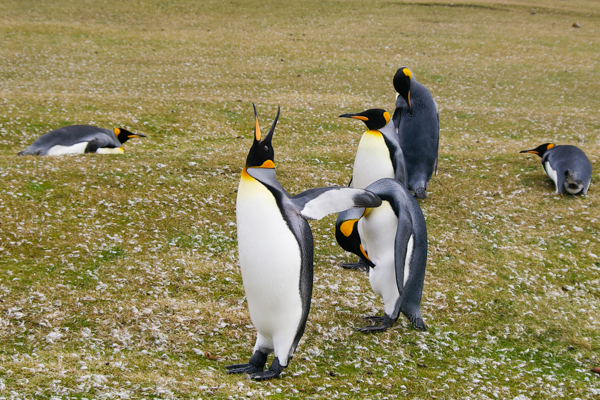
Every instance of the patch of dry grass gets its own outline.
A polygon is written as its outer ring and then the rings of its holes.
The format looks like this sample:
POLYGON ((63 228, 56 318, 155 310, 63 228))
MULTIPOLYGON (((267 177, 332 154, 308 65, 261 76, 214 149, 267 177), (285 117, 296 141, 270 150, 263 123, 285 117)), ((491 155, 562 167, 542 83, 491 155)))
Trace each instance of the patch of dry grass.
POLYGON ((6 1, 0 6, 0 398, 376 398, 501 399, 596 398, 600 390, 599 379, 588 370, 598 365, 600 230, 596 171, 587 197, 557 197, 537 158, 517 152, 550 141, 582 146, 598 171, 600 9, 595 1, 553 2, 491 1, 459 2, 344 1, 279 3, 151 1, 61 2, 6 1), (292 193, 319 186, 346 184, 362 128, 337 119, 337 115, 375 107, 392 108, 394 97, 391 78, 401 64, 412 68, 418 80, 430 88, 440 107, 442 133, 439 174, 431 181, 429 197, 420 203, 427 218, 430 246, 423 310, 429 333, 416 332, 403 320, 382 335, 362 335, 351 329, 364 323, 360 317, 382 310, 364 274, 345 272, 336 265, 349 259, 333 242, 333 216, 312 224, 316 248, 313 303, 306 332, 294 359, 280 380, 258 383, 224 373, 224 365, 249 357, 254 339, 237 264, 234 194, 252 135, 251 102, 256 102, 263 126, 269 125, 278 104, 283 108, 274 141, 279 181, 292 193), (126 143, 124 156, 19 157, 15 155, 43 132, 73 123, 120 126, 149 136, 126 143))

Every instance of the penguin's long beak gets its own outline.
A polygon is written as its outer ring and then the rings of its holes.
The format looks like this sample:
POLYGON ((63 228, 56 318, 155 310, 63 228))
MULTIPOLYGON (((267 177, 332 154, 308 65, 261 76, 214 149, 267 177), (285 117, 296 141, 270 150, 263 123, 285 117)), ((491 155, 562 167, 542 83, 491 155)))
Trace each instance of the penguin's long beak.
POLYGON ((146 135, 140 134, 131 134, 133 135, 128 135, 128 138, 146 137, 146 135))
POLYGON ((361 115, 353 114, 341 114, 343 115, 339 115, 339 117, 348 118, 352 118, 357 119, 362 121, 366 121, 370 120, 366 117, 361 115))
POLYGON ((536 154, 536 155, 540 153, 536 150, 534 149, 531 150, 524 150, 519 152, 522 153, 527 153, 536 154))
POLYGON ((260 141, 261 139, 261 132, 258 119, 256 107, 254 103, 252 103, 254 111, 254 115, 255 127, 254 137, 255 141, 260 141))
POLYGON ((276 116, 274 120, 270 129, 265 137, 264 141, 268 141, 270 142, 274 133, 275 128, 278 121, 278 119, 280 115, 280 106, 278 106, 278 111, 276 116))

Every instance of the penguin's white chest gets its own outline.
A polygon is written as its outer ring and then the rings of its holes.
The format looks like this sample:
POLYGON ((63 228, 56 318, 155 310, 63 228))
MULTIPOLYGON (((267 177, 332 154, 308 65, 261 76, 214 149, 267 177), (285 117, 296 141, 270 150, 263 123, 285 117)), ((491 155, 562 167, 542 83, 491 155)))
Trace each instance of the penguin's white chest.
POLYGON ((81 142, 76 144, 69 146, 56 145, 49 149, 47 155, 55 156, 73 154, 83 154, 89 142, 81 142))
POLYGON ((396 274, 395 257, 395 241, 398 224, 398 219, 388 201, 383 201, 381 206, 370 210, 364 217, 360 219, 358 228, 362 239, 364 248, 375 267, 370 269, 369 277, 372 288, 374 292, 382 297, 386 314, 391 316, 393 314, 396 302, 399 296, 396 274))
POLYGON ((364 188, 376 181, 383 178, 395 178, 394 170, 389 150, 381 133, 377 131, 368 131, 363 134, 359 143, 353 169, 352 187, 359 188, 364 188))
POLYGON ((545 170, 549 178, 555 183, 556 191, 558 194, 559 190, 557 180, 558 175, 556 170, 552 169, 550 162, 546 161, 544 164, 545 170))
POLYGON ((299 290, 301 266, 301 254, 298 242, 285 221, 273 195, 265 186, 243 172, 238 191, 236 210, 239 258, 244 286, 252 322, 261 335, 270 338, 288 331, 285 335, 296 332, 302 313, 302 303, 299 290))

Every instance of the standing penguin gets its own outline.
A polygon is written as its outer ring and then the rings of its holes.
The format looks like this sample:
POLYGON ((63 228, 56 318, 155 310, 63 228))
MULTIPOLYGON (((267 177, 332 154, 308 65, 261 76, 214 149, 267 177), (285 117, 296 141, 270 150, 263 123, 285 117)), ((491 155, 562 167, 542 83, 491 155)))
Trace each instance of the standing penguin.
POLYGON ((541 145, 534 149, 521 151, 520 153, 526 153, 537 154, 542 158, 541 162, 545 172, 555 184, 557 194, 586 194, 591 182, 592 170, 592 166, 588 158, 584 152, 576 146, 568 145, 556 145, 553 143, 547 143, 541 145))
POLYGON ((29 146, 17 155, 58 155, 91 153, 106 154, 120 154, 124 153, 122 145, 131 138, 142 137, 146 136, 141 134, 136 134, 121 128, 115 128, 111 130, 88 125, 70 125, 54 130, 44 134, 37 139, 29 146))
MULTIPOLYGON (((398 141, 398 137, 389 113, 382 109, 370 109, 359 113, 339 115, 340 117, 357 119, 363 121, 368 129, 361 137, 357 150, 354 163, 352 179, 349 187, 364 188, 381 178, 393 178, 406 185, 406 170, 403 152, 398 141)), ((358 220, 354 214, 361 216, 362 212, 355 210, 348 210, 339 214, 336 223, 336 238, 340 246, 347 251, 357 254, 362 260, 358 263, 346 263, 341 266, 348 269, 365 269, 371 264, 364 256, 364 251, 360 245, 360 238, 355 227, 358 220)))
POLYGON ((342 114, 338 117, 356 119, 364 122, 368 129, 361 137, 357 150, 354 163, 352 180, 350 184, 351 187, 364 188, 379 179, 384 178, 393 178, 405 184, 407 183, 406 176, 405 157, 390 115, 387 111, 380 109, 370 109, 359 113, 342 114))
POLYGON ((398 94, 396 101, 396 109, 392 119, 397 130, 400 144, 405 158, 407 175, 408 189, 414 191, 416 197, 421 199, 426 198, 426 192, 432 173, 437 172, 439 141, 439 117, 437 105, 428 89, 417 81, 413 76, 411 70, 405 67, 400 67, 393 78, 393 85, 398 94))
POLYGON ((254 106, 255 129, 254 140, 241 175, 236 206, 239 259, 251 320, 258 333, 253 354, 248 363, 227 366, 228 373, 248 373, 252 379, 263 380, 277 377, 288 364, 303 334, 310 307, 313 278, 313 238, 307 219, 321 219, 327 214, 339 212, 352 207, 377 207, 382 201, 371 193, 361 189, 335 187, 312 189, 291 197, 279 183, 275 175, 272 137, 279 115, 279 110, 268 134, 262 140, 256 110, 254 106), (268 370, 263 371, 268 355, 273 350, 275 357, 268 370))
POLYGON ((376 208, 367 208, 357 224, 365 255, 373 265, 369 270, 369 278, 373 291, 383 298, 385 315, 366 317, 375 324, 358 329, 363 332, 373 332, 386 330, 394 324, 402 312, 416 329, 423 330, 427 329, 421 315, 420 306, 425 275, 427 255, 427 234, 424 216, 416 200, 406 187, 395 180, 387 178, 379 180, 368 186, 367 190, 379 196, 382 200, 382 205, 376 208))

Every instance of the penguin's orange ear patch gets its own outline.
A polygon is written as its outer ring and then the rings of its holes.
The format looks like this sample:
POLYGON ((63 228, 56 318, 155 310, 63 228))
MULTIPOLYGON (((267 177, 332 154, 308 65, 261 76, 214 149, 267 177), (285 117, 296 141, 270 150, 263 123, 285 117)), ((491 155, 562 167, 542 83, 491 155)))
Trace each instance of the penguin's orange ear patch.
POLYGON ((359 220, 356 219, 351 219, 353 220, 344 221, 340 226, 340 230, 345 237, 349 237, 352 233, 354 224, 359 220))
POLYGON ((408 68, 404 68, 402 71, 406 77, 407 76, 410 79, 412 79, 412 73, 408 68))
POLYGON ((119 128, 114 128, 114 130, 113 130, 115 135, 119 135, 120 133, 121 132, 119 128))
POLYGON ((547 150, 551 149, 551 148, 555 147, 555 144, 553 143, 551 143, 547 146, 547 150))
POLYGON ((390 121, 391 117, 389 113, 390 112, 385 111, 383 114, 384 117, 386 121, 386 125, 390 121))

